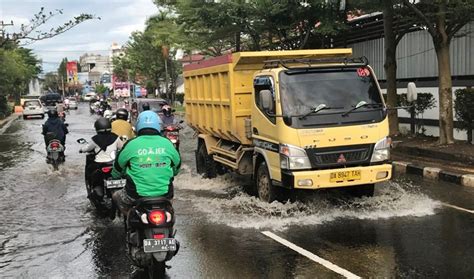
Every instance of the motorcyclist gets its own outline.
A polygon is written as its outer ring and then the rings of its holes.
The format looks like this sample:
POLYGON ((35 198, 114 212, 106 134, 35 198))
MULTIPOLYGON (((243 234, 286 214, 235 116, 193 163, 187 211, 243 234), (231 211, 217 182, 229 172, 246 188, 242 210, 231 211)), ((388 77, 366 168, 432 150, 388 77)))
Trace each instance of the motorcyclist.
POLYGON ((115 157, 115 153, 122 148, 123 144, 117 135, 111 132, 112 129, 111 124, 108 119, 102 117, 95 121, 94 125, 97 135, 93 136, 91 141, 88 145, 81 148, 79 152, 82 153, 86 152, 91 153, 91 156, 88 156, 86 163, 86 179, 90 180, 90 174, 92 174, 94 170, 100 167, 105 164, 105 165, 109 164, 114 161, 115 157))
POLYGON ((69 111, 70 100, 67 98, 65 98, 63 102, 64 104, 64 109, 67 111, 69 111))
POLYGON ((116 120, 112 122, 112 132, 119 136, 119 137, 126 136, 128 140, 134 138, 134 133, 131 124, 127 121, 128 119, 129 114, 127 110, 123 108, 121 108, 116 111, 116 120))
POLYGON ((146 111, 150 110, 150 104, 147 102, 146 102, 142 104, 142 107, 143 111, 146 111))
POLYGON ((162 114, 161 119, 163 123, 163 126, 167 127, 165 126, 173 125, 175 124, 174 115, 170 106, 168 105, 164 105, 162 108, 162 114))
POLYGON ((100 107, 102 110, 103 111, 110 110, 112 109, 110 105, 106 99, 102 98, 100 102, 100 107))
MULTIPOLYGON (((42 134, 44 137, 46 148, 51 140, 56 139, 60 141, 65 149, 66 134, 68 133, 67 125, 58 117, 58 112, 55 110, 48 110, 48 118, 42 127, 42 134)), ((60 154, 63 156, 65 154, 60 154)))
POLYGON ((116 159, 112 173, 113 178, 125 177, 127 181, 125 188, 114 193, 113 199, 121 211, 125 216, 135 200, 144 197, 155 197, 164 196, 170 199, 173 197, 173 178, 178 174, 181 162, 180 156, 170 141, 160 135, 161 126, 161 122, 157 114, 152 111, 144 111, 138 117, 136 127, 137 137, 127 142, 122 149, 116 159))

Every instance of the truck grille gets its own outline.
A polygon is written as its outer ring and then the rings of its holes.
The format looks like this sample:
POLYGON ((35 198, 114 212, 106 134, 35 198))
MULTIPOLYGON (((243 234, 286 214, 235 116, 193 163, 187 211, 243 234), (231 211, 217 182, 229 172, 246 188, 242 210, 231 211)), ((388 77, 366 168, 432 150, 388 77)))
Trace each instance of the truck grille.
POLYGON ((370 157, 372 153, 373 145, 367 144, 365 145, 357 145, 336 147, 326 148, 318 148, 306 149, 307 154, 310 160, 311 164, 313 168, 321 168, 337 166, 345 166, 362 165, 366 163, 370 163, 370 157))

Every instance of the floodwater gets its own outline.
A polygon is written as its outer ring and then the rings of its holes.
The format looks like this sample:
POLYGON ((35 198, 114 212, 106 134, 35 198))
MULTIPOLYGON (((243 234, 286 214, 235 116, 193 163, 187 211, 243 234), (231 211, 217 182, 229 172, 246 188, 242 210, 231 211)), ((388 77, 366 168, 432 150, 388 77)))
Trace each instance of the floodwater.
MULTIPOLYGON (((363 277, 407 277, 455 275, 474 277, 473 241, 469 239, 474 231, 474 216, 447 209, 440 203, 463 200, 462 205, 468 205, 474 196, 474 191, 452 190, 447 197, 442 187, 454 187, 433 182, 428 192, 423 181, 404 177, 379 185, 373 198, 351 199, 332 191, 317 193, 305 193, 304 198, 295 202, 267 204, 243 192, 243 185, 247 182, 229 173, 212 180, 202 178, 195 173, 194 152, 196 141, 190 128, 182 130, 182 151, 183 166, 180 174, 176 179, 175 205, 177 237, 182 244, 180 252, 169 264, 168 276, 174 278, 240 278, 337 277, 338 275, 264 236, 261 231, 271 231, 363 277)), ((142 274, 132 266, 126 255, 122 222, 118 219, 112 221, 95 215, 86 197, 83 174, 85 157, 78 153, 79 147, 75 140, 82 137, 89 139, 94 134, 93 125, 95 117, 90 115, 84 103, 66 118, 71 132, 67 137, 66 161, 57 172, 45 163, 45 152, 40 126, 45 120, 17 120, 0 135, 0 205, 2 224, 0 228, 0 268, 2 277, 23 278, 139 278, 142 274)))

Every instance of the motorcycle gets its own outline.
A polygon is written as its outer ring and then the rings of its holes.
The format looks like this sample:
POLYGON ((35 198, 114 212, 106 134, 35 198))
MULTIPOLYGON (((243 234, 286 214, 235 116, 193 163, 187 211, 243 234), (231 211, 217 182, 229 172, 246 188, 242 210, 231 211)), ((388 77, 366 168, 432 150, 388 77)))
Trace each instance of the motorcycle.
MULTIPOLYGON (((86 164, 85 180, 87 196, 92 206, 96 209, 98 213, 108 216, 112 219, 115 217, 118 210, 112 200, 112 196, 114 192, 123 188, 126 183, 126 179, 112 179, 111 175, 113 167, 113 162, 107 163, 98 163, 98 168, 94 169, 91 174, 86 173, 88 171, 87 166, 90 163, 94 163, 95 155, 94 153, 88 153, 86 159, 88 163, 86 164)), ((78 143, 83 144, 88 144, 85 139, 82 138, 77 140, 78 143)))
POLYGON ((47 163, 52 165, 54 170, 58 170, 59 168, 59 164, 63 163, 65 160, 64 152, 65 148, 64 147, 59 140, 55 139, 53 139, 48 142, 47 151, 47 163))
POLYGON ((176 255, 179 249, 179 242, 175 238, 176 231, 174 231, 175 216, 171 201, 164 197, 159 197, 155 198, 141 198, 134 202, 134 206, 130 209, 125 219, 126 239, 128 254, 134 265, 144 268, 149 278, 163 278, 165 273, 166 266, 166 262, 176 255))
POLYGON ((183 128, 179 125, 181 124, 185 121, 181 120, 178 124, 174 124, 165 126, 163 132, 163 136, 167 138, 171 141, 178 152, 179 152, 180 139, 179 138, 179 131, 183 128))

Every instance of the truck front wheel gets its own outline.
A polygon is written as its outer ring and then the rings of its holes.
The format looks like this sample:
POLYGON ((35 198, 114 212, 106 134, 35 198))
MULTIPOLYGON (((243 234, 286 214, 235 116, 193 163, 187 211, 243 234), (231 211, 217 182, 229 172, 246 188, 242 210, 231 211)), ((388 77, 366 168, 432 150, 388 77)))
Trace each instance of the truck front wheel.
POLYGON ((196 168, 198 173, 203 175, 206 178, 210 178, 208 179, 215 178, 217 175, 217 168, 216 163, 213 159, 207 152, 207 151, 205 143, 201 143, 203 144, 200 144, 196 153, 196 168))
POLYGON ((268 169, 266 162, 262 162, 258 167, 255 181, 258 194, 259 198, 263 201, 270 203, 277 199, 277 191, 278 189, 272 184, 268 169))

